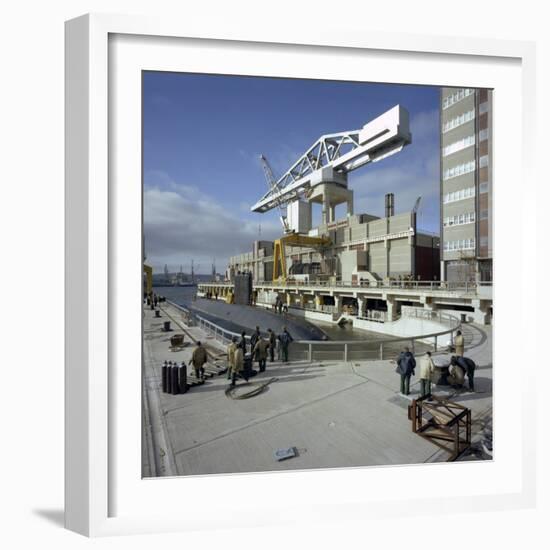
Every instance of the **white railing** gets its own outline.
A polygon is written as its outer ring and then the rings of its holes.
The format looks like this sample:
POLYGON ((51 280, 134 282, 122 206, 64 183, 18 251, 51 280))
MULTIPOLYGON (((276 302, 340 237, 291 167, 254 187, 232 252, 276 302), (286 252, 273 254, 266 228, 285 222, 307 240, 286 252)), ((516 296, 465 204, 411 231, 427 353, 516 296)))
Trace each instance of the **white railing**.
MULTIPOLYGON (((402 348, 406 346, 414 353, 422 353, 428 350, 434 352, 447 347, 447 342, 442 343, 442 339, 447 337, 452 345, 454 341, 454 335, 461 325, 459 319, 444 313, 427 311, 435 314, 450 325, 445 330, 412 337, 380 338, 368 340, 334 341, 320 341, 295 340, 292 344, 290 350, 290 360, 324 361, 381 360, 395 357, 402 348), (431 339, 431 343, 426 342, 431 339)), ((196 325, 208 334, 216 341, 222 345, 228 345, 234 337, 240 338, 241 334, 226 329, 175 303, 167 301, 173 306, 183 312, 188 319, 192 318, 196 325)), ((250 341, 250 336, 246 335, 246 340, 250 341)), ((422 311, 422 308, 410 308, 422 311)))
MULTIPOLYGON (((369 283, 369 281, 362 281, 355 283, 338 281, 331 283, 324 281, 318 281, 308 282, 288 280, 285 282, 257 282, 253 283, 254 288, 259 289, 275 288, 292 289, 321 287, 334 289, 341 288, 347 289, 368 288, 385 290, 386 289, 400 289, 408 291, 425 291, 458 292, 470 294, 474 294, 481 288, 486 289, 492 287, 492 282, 472 282, 468 281, 464 282, 440 281, 406 280, 393 280, 386 282, 369 283)), ((223 283, 199 283, 199 288, 204 287, 229 288, 233 288, 233 283, 225 282, 223 283)))
POLYGON ((383 323, 387 321, 387 312, 380 310, 371 310, 367 309, 363 314, 356 318, 363 320, 381 322, 383 323))

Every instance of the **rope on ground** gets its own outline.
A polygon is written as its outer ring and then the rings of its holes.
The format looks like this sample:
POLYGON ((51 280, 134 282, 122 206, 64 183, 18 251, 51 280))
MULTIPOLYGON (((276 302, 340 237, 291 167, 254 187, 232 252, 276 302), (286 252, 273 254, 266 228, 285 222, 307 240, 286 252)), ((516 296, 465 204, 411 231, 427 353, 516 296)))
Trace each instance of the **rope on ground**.
POLYGON ((269 384, 278 380, 276 377, 275 377, 261 384, 254 383, 252 384, 248 384, 248 387, 254 387, 254 389, 238 395, 234 392, 238 389, 238 386, 228 387, 225 391, 225 395, 230 398, 236 400, 247 399, 253 397, 262 393, 269 384))

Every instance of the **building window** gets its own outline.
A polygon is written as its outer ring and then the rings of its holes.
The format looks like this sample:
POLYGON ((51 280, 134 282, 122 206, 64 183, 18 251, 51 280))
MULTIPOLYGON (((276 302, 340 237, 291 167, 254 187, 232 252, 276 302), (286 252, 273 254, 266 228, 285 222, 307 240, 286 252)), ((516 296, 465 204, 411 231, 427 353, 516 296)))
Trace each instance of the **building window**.
POLYGON ((470 162, 460 164, 452 167, 445 170, 443 174, 443 179, 446 180, 468 173, 475 171, 475 161, 468 161, 470 162))
POLYGON ((451 106, 469 96, 473 94, 475 90, 473 89, 467 88, 465 89, 459 89, 455 91, 451 94, 443 98, 442 105, 442 109, 446 109, 451 106))
POLYGON ((488 112, 488 103, 487 101, 482 103, 479 106, 479 113, 482 114, 488 112))
POLYGON ((480 194, 487 193, 488 191, 488 182, 484 182, 479 184, 479 192, 480 194))
POLYGON ((488 139, 488 130, 487 128, 479 131, 479 141, 481 142, 488 139))
POLYGON ((452 251, 467 250, 471 250, 475 248, 475 239, 460 239, 462 240, 450 241, 444 241, 444 251, 452 251))
POLYGON ((475 135, 471 135, 466 137, 451 144, 443 148, 443 157, 448 156, 458 151, 462 150, 475 144, 475 135))
POLYGON ((472 120, 475 118, 475 110, 471 110, 443 123, 442 128, 442 132, 445 133, 472 120))
POLYGON ((480 247, 487 247, 488 245, 488 238, 487 236, 483 236, 481 237, 480 238, 480 247))
POLYGON ((488 155, 485 155, 481 157, 480 158, 479 162, 480 168, 487 167, 488 165, 488 155))
POLYGON ((449 193, 448 193, 443 196, 443 201, 445 204, 448 203, 466 199, 468 198, 475 197, 475 187, 470 187, 449 193))
POLYGON ((480 211, 480 219, 488 219, 488 210, 486 209, 480 211))
POLYGON ((462 225, 475 222, 475 212, 467 213, 443 218, 443 226, 448 227, 456 225, 462 225))

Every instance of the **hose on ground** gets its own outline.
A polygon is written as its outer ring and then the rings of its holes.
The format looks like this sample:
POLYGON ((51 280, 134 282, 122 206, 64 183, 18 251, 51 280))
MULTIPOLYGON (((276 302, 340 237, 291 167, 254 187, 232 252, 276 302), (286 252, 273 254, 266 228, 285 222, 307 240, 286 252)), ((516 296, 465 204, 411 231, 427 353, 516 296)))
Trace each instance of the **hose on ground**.
POLYGON ((236 400, 247 399, 258 395, 264 391, 267 386, 278 379, 274 377, 267 381, 261 384, 256 383, 248 384, 248 387, 252 387, 255 388, 245 393, 239 394, 234 393, 238 388, 237 386, 229 387, 225 389, 225 395, 229 398, 236 400))

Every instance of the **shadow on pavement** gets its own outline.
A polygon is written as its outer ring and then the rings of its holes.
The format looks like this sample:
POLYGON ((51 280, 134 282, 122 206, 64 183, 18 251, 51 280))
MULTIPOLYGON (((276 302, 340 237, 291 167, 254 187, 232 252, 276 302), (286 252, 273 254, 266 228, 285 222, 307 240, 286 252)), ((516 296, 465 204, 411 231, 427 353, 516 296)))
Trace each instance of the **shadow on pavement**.
POLYGON ((482 331, 476 327, 472 325, 467 325, 467 329, 473 331, 471 332, 477 333, 480 337, 479 341, 473 346, 470 345, 472 341, 468 338, 469 341, 465 342, 465 351, 470 352, 475 349, 485 344, 487 340, 487 335, 482 331))

